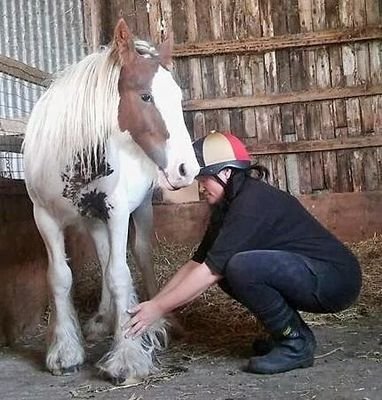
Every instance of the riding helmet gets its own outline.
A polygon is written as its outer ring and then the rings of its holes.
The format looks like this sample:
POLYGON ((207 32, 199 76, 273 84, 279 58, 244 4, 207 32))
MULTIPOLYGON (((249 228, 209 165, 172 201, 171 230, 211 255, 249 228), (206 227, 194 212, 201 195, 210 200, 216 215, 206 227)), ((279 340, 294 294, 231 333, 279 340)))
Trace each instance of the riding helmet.
POLYGON ((207 175, 217 175, 222 170, 229 167, 239 169, 246 169, 250 167, 251 161, 249 154, 244 145, 237 137, 230 133, 221 133, 216 131, 212 131, 206 136, 196 140, 193 144, 194 151, 198 162, 200 166, 200 171, 198 176, 207 175))

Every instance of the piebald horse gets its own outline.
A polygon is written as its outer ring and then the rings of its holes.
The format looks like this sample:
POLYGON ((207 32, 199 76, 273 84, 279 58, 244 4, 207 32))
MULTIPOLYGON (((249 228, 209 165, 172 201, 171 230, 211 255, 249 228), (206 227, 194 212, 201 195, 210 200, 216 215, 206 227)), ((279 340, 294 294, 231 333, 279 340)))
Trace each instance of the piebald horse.
MULTIPOLYGON (((94 240, 103 275, 102 297, 98 313, 88 324, 88 335, 94 337, 113 332, 113 343, 111 349, 98 363, 99 368, 114 382, 119 384, 147 376, 154 368, 153 351, 162 343, 157 334, 163 331, 163 325, 158 325, 137 339, 125 338, 122 326, 131 319, 127 310, 138 302, 136 293, 126 259, 129 219, 133 219, 135 235, 133 251, 140 265, 151 265, 152 191, 157 183, 173 191, 191 184, 199 169, 192 147, 191 139, 184 122, 181 105, 181 91, 171 74, 172 35, 156 49, 145 42, 135 41, 125 21, 121 19, 116 26, 112 46, 100 53, 91 54, 66 70, 56 79, 34 107, 27 126, 24 145, 25 182, 33 205, 35 221, 47 249, 49 264, 47 275, 52 301, 52 315, 48 329, 46 365, 52 373, 60 375, 76 371, 84 361, 83 341, 78 319, 71 300, 72 273, 67 263, 64 241, 64 229, 70 225, 81 225, 86 227, 94 240)), ((153 271, 147 268, 143 272, 150 296, 156 291, 153 271)))

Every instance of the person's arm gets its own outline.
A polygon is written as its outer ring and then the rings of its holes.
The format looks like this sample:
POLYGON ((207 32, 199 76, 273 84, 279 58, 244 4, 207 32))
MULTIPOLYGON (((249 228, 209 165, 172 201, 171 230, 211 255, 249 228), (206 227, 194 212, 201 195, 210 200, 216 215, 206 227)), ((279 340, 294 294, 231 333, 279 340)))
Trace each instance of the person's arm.
POLYGON ((177 271, 173 276, 160 291, 155 297, 157 297, 161 296, 165 294, 176 286, 183 280, 185 276, 189 274, 191 269, 195 268, 196 266, 200 264, 192 260, 190 260, 180 268, 177 271))
POLYGON ((157 320, 167 313, 191 301, 200 295, 208 288, 221 279, 221 276, 211 271, 205 263, 199 264, 192 261, 187 263, 180 269, 163 289, 152 300, 141 303, 129 311, 131 314, 135 314, 124 328, 127 328, 126 335, 135 337, 142 334, 148 328, 157 320))

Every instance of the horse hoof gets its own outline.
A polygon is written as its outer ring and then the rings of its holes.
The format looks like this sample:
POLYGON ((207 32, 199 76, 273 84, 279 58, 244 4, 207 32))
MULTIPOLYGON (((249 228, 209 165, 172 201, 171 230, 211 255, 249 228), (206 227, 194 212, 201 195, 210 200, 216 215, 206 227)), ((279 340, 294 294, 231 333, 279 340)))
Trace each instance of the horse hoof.
POLYGON ((120 377, 111 377, 110 379, 111 383, 115 386, 127 386, 131 385, 132 386, 141 382, 142 382, 142 379, 137 378, 118 376, 120 377))
POLYGON ((80 371, 80 365, 78 364, 66 368, 56 369, 51 371, 53 375, 58 376, 64 376, 71 375, 80 371))
POLYGON ((80 371, 80 366, 78 363, 77 365, 71 366, 67 368, 63 368, 62 371, 63 371, 63 375, 70 375, 76 373, 80 371))

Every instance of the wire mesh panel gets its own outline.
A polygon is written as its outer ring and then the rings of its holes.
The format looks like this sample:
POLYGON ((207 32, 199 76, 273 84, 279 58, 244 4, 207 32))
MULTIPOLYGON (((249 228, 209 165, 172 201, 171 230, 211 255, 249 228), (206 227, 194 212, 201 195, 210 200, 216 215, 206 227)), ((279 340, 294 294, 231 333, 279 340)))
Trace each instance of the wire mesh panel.
POLYGON ((8 0, 0 2, 0 173, 0 188, 5 179, 24 179, 21 146, 27 119, 34 105, 46 89, 46 83, 37 84, 23 75, 25 68, 29 66, 48 76, 83 58, 87 52, 84 36, 82 0, 8 0), (24 63, 12 65, 12 61, 24 63))
POLYGON ((21 147, 26 121, 20 120, 0 119, 0 177, 10 179, 24 179, 23 162, 21 151, 21 147))

